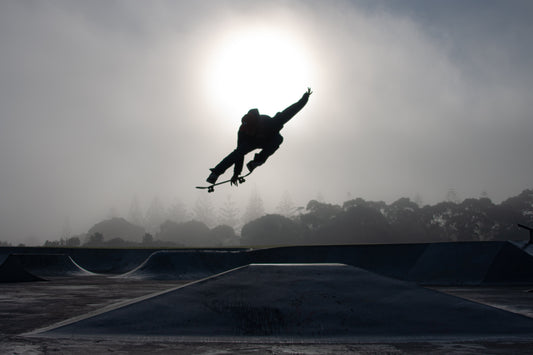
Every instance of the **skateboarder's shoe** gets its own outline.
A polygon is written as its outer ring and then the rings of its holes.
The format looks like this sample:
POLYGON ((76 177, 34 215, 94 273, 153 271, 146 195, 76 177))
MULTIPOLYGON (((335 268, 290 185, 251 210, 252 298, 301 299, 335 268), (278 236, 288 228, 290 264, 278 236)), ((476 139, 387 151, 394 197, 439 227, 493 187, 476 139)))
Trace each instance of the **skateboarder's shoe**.
POLYGON ((251 172, 259 165, 254 161, 253 160, 248 163, 247 162, 247 167, 250 172, 251 172))
POLYGON ((215 184, 219 176, 218 174, 217 174, 211 169, 212 172, 206 180, 207 182, 211 184, 215 184))

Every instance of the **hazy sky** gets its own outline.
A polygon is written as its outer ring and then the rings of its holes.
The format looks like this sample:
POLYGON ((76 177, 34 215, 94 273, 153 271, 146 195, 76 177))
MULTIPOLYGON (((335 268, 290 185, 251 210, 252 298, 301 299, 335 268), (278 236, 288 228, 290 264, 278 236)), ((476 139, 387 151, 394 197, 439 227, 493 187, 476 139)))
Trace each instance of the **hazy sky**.
POLYGON ((145 209, 156 195, 167 205, 177 198, 192 207, 198 198, 209 198, 217 209, 230 194, 243 210, 253 188, 260 192, 268 212, 272 212, 287 190, 299 206, 320 195, 328 202, 341 203, 351 197, 388 201, 419 195, 425 203, 439 202, 452 187, 461 198, 479 196, 484 190, 496 203, 533 185, 533 46, 533 1, 439 1, 435 0, 403 1, 133 1, 43 1, 5 0, 0 2, 0 240, 29 243, 57 237, 67 217, 75 232, 84 232, 112 209, 125 216, 135 195, 145 209), (204 184, 209 169, 234 148, 241 116, 251 107, 271 116, 299 99, 309 85, 315 91, 308 104, 282 131, 285 140, 279 151, 240 187, 221 186, 212 195, 193 187, 204 184))

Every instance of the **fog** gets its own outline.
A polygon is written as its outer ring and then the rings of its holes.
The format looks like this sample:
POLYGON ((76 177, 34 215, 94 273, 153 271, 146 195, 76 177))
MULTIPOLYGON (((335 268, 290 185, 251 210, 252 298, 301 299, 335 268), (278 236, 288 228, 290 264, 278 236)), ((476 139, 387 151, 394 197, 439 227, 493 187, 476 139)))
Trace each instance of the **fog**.
POLYGON ((391 202, 401 197, 419 198, 427 204, 443 200, 451 188, 462 198, 485 195, 498 202, 532 186, 533 171, 531 106, 533 89, 532 53, 533 5, 528 1, 249 1, 12 1, 0 2, 0 241, 34 244, 59 236, 66 223, 74 233, 82 233, 110 214, 126 216, 134 197, 145 210, 156 196, 167 206, 178 200, 186 206, 192 219, 196 201, 208 201, 217 209, 231 196, 242 213, 251 194, 259 192, 267 212, 272 212, 287 193, 298 207, 319 196, 329 203, 338 203, 354 197, 391 202), (258 23, 283 33, 301 48, 309 77, 298 85, 286 78, 273 75, 278 87, 266 86, 258 79, 232 100, 214 96, 208 75, 225 32, 244 33, 258 23), (211 194, 194 188, 204 184, 210 169, 236 146, 236 133, 243 113, 253 107, 270 116, 298 100, 309 85, 314 91, 307 106, 280 132, 286 138, 279 150, 238 188, 222 185, 211 194), (251 91, 245 100, 241 93, 251 91))

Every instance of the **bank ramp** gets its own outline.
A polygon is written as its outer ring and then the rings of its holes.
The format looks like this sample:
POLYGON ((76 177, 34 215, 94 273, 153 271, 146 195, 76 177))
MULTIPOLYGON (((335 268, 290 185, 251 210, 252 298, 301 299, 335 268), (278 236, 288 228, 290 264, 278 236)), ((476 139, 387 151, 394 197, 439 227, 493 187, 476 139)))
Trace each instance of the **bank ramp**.
POLYGON ((53 277, 76 276, 87 276, 94 275, 93 273, 86 270, 79 266, 69 255, 63 254, 25 254, 21 253, 19 254, 12 254, 10 257, 16 258, 22 267, 29 272, 40 277, 53 277))
POLYGON ((17 257, 12 255, 6 255, 0 259, 3 259, 0 265, 0 283, 30 282, 35 281, 43 281, 45 280, 33 274, 26 270, 17 257))
POLYGON ((81 338, 120 338, 150 340, 200 341, 323 342, 361 342, 392 341, 409 342, 425 340, 530 339, 533 334, 533 319, 448 295, 407 282, 381 276, 355 267, 339 264, 252 264, 176 288, 109 308, 32 333, 31 336, 81 338))
POLYGON ((257 250, 250 253, 250 260, 255 263, 296 263, 300 262, 315 263, 341 263, 365 269, 386 276, 425 285, 510 285, 533 284, 533 256, 512 242, 502 241, 492 242, 462 242, 440 243, 368 245, 312 246, 302 246, 271 248, 257 250))
POLYGON ((249 263, 248 254, 241 251, 207 250, 195 250, 191 251, 187 250, 158 251, 149 256, 146 261, 131 271, 118 277, 145 279, 164 280, 197 280, 235 268, 249 263))

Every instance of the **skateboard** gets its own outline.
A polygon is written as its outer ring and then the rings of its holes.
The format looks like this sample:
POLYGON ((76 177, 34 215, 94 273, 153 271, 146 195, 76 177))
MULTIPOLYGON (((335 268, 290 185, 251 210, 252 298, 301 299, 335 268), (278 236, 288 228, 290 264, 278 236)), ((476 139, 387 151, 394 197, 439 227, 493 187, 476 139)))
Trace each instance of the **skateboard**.
MULTIPOLYGON (((231 179, 223 181, 207 186, 196 186, 197 189, 207 189, 208 193, 214 192, 214 187, 220 185, 230 182, 231 182, 231 179)), ((252 172, 250 172, 245 175, 239 176, 237 181, 238 181, 239 184, 241 184, 245 182, 245 177, 249 176, 252 172)))

